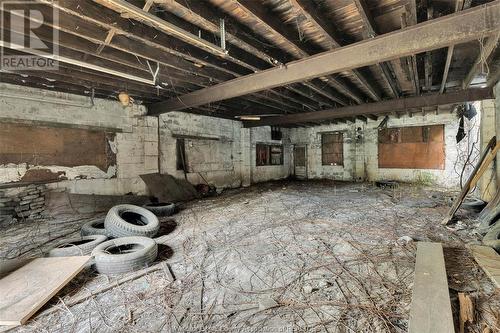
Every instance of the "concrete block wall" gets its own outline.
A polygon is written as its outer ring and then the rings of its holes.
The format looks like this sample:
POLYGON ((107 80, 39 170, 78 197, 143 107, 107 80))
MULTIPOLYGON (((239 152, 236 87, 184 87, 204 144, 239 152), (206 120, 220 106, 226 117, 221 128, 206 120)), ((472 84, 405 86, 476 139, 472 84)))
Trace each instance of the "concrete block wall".
POLYGON ((170 174, 178 178, 184 178, 184 170, 177 170, 177 138, 185 138, 185 150, 188 168, 187 179, 193 184, 203 184, 207 182, 221 188, 237 187, 241 185, 242 173, 241 166, 242 162, 241 139, 241 122, 180 112, 170 112, 159 117, 160 127, 160 137, 159 141, 161 154, 160 163, 161 172, 170 174))
POLYGON ((284 130, 284 139, 279 141, 271 140, 271 132, 269 127, 247 129, 242 127, 242 122, 178 112, 171 112, 160 116, 160 129, 161 171, 182 179, 185 173, 181 170, 177 170, 176 155, 176 138, 185 137, 185 146, 188 169, 187 178, 193 185, 207 182, 221 188, 232 188, 242 186, 247 186, 253 183, 289 177, 290 144, 285 144, 284 164, 280 166, 256 166, 256 143, 270 143, 281 144, 288 139, 284 130))
POLYGON ((354 142, 356 129, 356 124, 350 123, 332 125, 325 125, 306 128, 292 128, 290 131, 290 139, 292 144, 307 146, 307 162, 308 178, 313 179, 329 179, 342 180, 346 181, 355 179, 354 175, 356 163, 356 146, 354 142), (323 133, 334 132, 342 132, 344 140, 343 148, 344 160, 344 166, 322 165, 322 153, 321 146, 323 133))
POLYGON ((390 116, 387 126, 392 127, 419 126, 426 125, 445 124, 445 170, 415 169, 387 169, 378 167, 378 126, 383 118, 381 116, 377 121, 369 119, 365 122, 358 120, 351 122, 303 128, 291 129, 290 134, 291 143, 299 145, 306 144, 308 155, 308 179, 331 179, 349 181, 360 181, 364 180, 373 181, 383 179, 391 179, 408 182, 420 182, 432 183, 447 187, 457 186, 459 182, 459 173, 455 170, 461 170, 460 162, 457 162, 458 150, 455 137, 458 130, 459 124, 456 114, 447 112, 438 114, 431 113, 397 117, 390 116), (321 133, 340 131, 344 133, 344 166, 338 166, 322 165, 321 154, 321 133))
MULTIPOLYGON (((112 195, 129 193, 142 194, 147 194, 147 189, 143 181, 139 178, 140 174, 158 171, 158 165, 157 136, 157 117, 142 117, 146 112, 145 107, 136 105, 124 108, 117 102, 99 99, 94 99, 94 105, 91 104, 90 98, 69 94, 0 83, 0 122, 30 124, 35 126, 40 125, 55 127, 68 127, 117 132, 114 141, 108 143, 116 156, 117 165, 109 167, 107 171, 103 171, 93 165, 84 165, 69 167, 55 165, 42 167, 55 172, 64 171, 67 179, 56 183, 49 183, 48 187, 54 189, 66 189, 72 193, 112 195)), ((19 181, 28 169, 36 169, 41 166, 23 164, 16 164, 0 165, 0 184, 19 181)))
POLYGON ((290 175, 291 165, 291 147, 289 133, 289 129, 282 129, 282 140, 271 140, 271 128, 268 126, 264 127, 258 127, 249 129, 250 142, 249 158, 251 174, 250 178, 252 183, 256 183, 271 180, 283 179, 290 175), (283 146, 283 164, 281 165, 256 166, 256 145, 260 143, 269 144, 278 144, 283 146))

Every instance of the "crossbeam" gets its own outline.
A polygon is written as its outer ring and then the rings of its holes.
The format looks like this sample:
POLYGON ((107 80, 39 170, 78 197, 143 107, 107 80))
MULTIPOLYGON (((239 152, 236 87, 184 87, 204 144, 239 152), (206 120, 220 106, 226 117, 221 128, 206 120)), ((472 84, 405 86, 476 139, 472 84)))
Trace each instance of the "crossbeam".
POLYGON ((442 105, 488 99, 494 98, 493 89, 489 87, 487 88, 480 88, 463 90, 441 94, 424 95, 412 97, 396 99, 385 101, 325 110, 283 116, 270 118, 264 120, 244 123, 245 127, 254 127, 263 126, 292 124, 313 121, 324 121, 336 119, 366 115, 378 115, 398 111, 442 105))
POLYGON ((401 30, 330 51, 325 52, 299 60, 291 62, 282 67, 270 69, 224 82, 205 89, 201 89, 167 101, 154 104, 150 108, 150 114, 157 114, 184 109, 244 95, 288 84, 312 79, 318 77, 366 66, 423 52, 466 42, 494 34, 500 30, 500 0, 488 4, 412 26, 401 30))

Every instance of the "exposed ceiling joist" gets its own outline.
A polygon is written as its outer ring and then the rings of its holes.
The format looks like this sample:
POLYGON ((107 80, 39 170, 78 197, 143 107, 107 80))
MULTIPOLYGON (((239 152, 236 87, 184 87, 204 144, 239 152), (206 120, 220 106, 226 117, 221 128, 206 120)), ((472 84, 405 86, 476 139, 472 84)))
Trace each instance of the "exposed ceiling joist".
POLYGON ((370 65, 381 62, 477 39, 497 33, 500 27, 500 2, 497 1, 454 14, 429 21, 405 29, 330 51, 325 52, 303 59, 291 62, 280 68, 274 68, 228 81, 163 102, 152 105, 150 109, 150 114, 157 114, 176 110, 180 110, 230 98, 236 97, 288 84, 343 71, 370 65))
MULTIPOLYGON (((371 38, 376 37, 378 34, 375 29, 375 22, 373 16, 372 16, 365 0, 354 0, 366 30, 366 37, 371 38)), ((382 77, 389 87, 393 97, 399 97, 400 93, 400 89, 397 82, 393 77, 391 73, 391 67, 389 62, 377 64, 382 74, 382 77)))
POLYGON ((405 111, 410 109, 427 107, 480 100, 489 99, 494 98, 493 88, 474 89, 464 90, 442 94, 422 95, 423 96, 410 97, 360 105, 351 106, 326 110, 271 118, 259 121, 244 123, 245 127, 252 127, 300 123, 314 121, 326 121, 336 119, 359 116, 375 115, 400 111, 405 111))
MULTIPOLYGON (((337 48, 347 44, 337 29, 327 20, 323 16, 319 11, 319 9, 309 0, 290 0, 295 7, 300 9, 303 15, 313 24, 317 27, 335 48, 337 48)), ((357 70, 352 70, 353 75, 361 84, 366 90, 372 99, 377 101, 381 99, 377 92, 364 76, 364 75, 357 70)))
POLYGON ((500 35, 500 31, 488 38, 485 42, 483 41, 480 42, 480 47, 479 54, 464 80, 462 85, 462 89, 465 89, 469 87, 476 76, 483 70, 486 65, 487 67, 487 61, 490 56, 496 48, 499 42, 500 35))
POLYGON ((121 13, 137 20, 152 26, 168 34, 176 37, 184 41, 211 52, 215 52, 221 56, 226 56, 226 51, 222 49, 222 48, 186 31, 181 29, 177 26, 163 20, 143 9, 135 6, 124 0, 96 0, 96 2, 112 7, 121 13))
MULTIPOLYGON (((448 76, 451 63, 453 57, 454 49, 454 45, 450 45, 452 46, 448 47, 446 59, 442 79, 440 90, 440 93, 443 93, 445 89, 448 76)), ((456 0, 455 7, 455 12, 458 12, 462 10, 467 9, 470 7, 470 1, 463 2, 465 1, 463 0, 456 0)))

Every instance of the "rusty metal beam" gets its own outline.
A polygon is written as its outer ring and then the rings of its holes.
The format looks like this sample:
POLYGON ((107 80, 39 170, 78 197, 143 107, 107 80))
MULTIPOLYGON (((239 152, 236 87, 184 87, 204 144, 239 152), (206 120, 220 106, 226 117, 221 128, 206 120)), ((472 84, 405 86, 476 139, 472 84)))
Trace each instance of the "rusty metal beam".
POLYGON ((435 94, 396 99, 392 100, 345 107, 313 112, 276 117, 256 122, 244 122, 245 127, 253 127, 275 125, 291 124, 314 121, 324 121, 364 115, 376 115, 419 108, 480 100, 494 98, 493 88, 486 88, 463 90, 442 94, 435 94))
POLYGON ((330 51, 325 52, 303 59, 291 62, 280 68, 274 68, 221 83, 211 87, 192 92, 174 99, 153 105, 150 110, 150 114, 158 114, 197 106, 217 101, 240 96, 284 85, 295 82, 304 81, 317 77, 373 64, 455 44, 462 43, 498 33, 500 26, 500 0, 485 5, 476 7, 469 10, 425 22, 405 29, 330 51))

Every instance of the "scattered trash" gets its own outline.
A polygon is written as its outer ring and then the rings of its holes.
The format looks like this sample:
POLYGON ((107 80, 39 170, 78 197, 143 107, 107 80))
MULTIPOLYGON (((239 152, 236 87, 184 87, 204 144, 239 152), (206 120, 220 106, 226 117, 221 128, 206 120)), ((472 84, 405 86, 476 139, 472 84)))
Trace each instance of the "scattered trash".
POLYGON ((376 186, 382 188, 395 188, 398 186, 398 182, 391 180, 381 180, 375 182, 376 186))
POLYGON ((401 237, 397 240, 397 244, 401 245, 405 245, 409 243, 414 241, 415 240, 411 237, 407 236, 403 236, 401 237))
POLYGON ((312 293, 313 289, 313 287, 312 286, 308 284, 309 285, 305 285, 303 288, 304 293, 308 294, 312 293))

